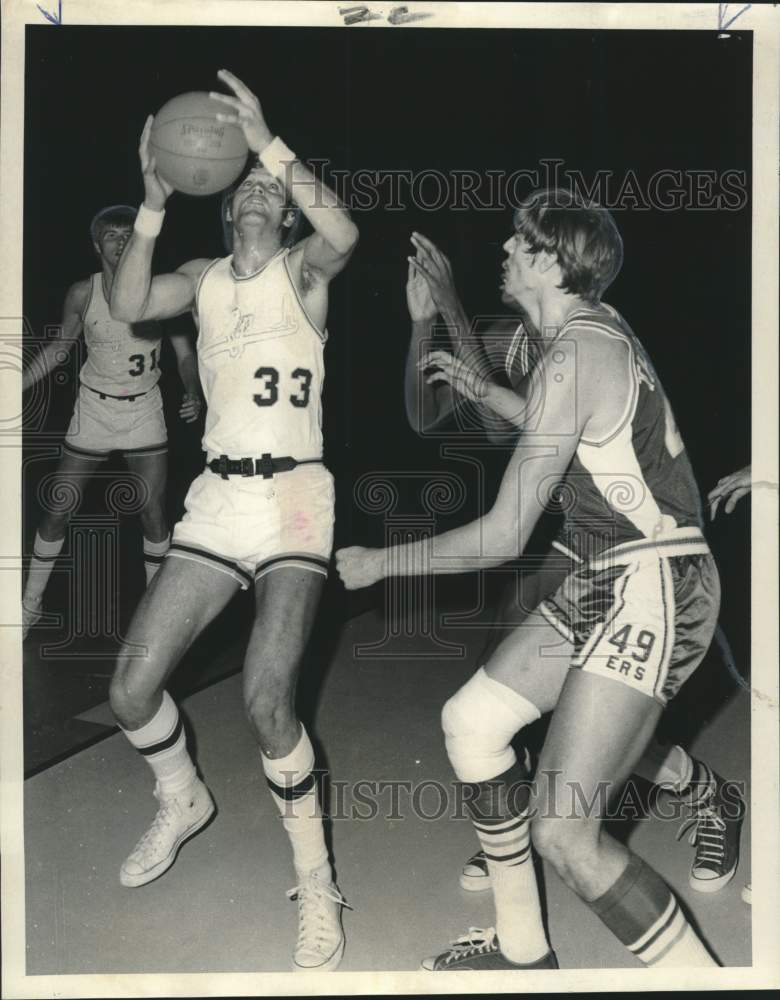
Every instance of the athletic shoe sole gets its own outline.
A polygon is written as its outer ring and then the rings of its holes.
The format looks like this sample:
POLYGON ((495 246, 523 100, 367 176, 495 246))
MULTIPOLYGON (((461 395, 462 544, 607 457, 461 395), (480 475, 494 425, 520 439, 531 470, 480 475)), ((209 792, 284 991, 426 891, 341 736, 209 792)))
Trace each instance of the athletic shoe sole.
POLYGON ((462 888, 469 892, 480 892, 488 890, 492 887, 492 881, 489 874, 474 876, 462 872, 459 878, 459 883, 462 888))
POLYGON ((120 870, 120 883, 126 887, 139 887, 157 879, 167 871, 175 861, 178 851, 185 842, 203 829, 214 817, 216 813, 216 808, 212 799, 209 808, 193 825, 182 832, 174 844, 169 854, 164 859, 147 871, 136 875, 130 875, 124 872, 124 869, 120 870))
POLYGON ((345 938, 342 933, 341 941, 332 955, 322 964, 315 966, 304 966, 298 965, 293 959, 292 970, 297 973, 322 972, 334 971, 339 965, 343 957, 345 946, 345 938))
POLYGON ((689 878, 689 883, 692 888, 699 892, 706 893, 714 893, 718 892, 726 886, 733 878, 736 872, 738 866, 736 864, 731 870, 723 875, 712 879, 698 879, 692 873, 689 878))

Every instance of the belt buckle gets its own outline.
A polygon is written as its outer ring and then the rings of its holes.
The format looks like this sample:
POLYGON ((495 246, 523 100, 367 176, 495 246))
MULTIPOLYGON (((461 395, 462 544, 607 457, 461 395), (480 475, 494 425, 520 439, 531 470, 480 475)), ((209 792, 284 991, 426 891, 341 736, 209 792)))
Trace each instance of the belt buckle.
POLYGON ((228 456, 223 454, 219 456, 218 463, 218 471, 219 475, 224 479, 228 479, 228 456))
POLYGON ((261 474, 264 479, 268 479, 273 478, 274 472, 273 465, 273 461, 270 453, 264 453, 261 458, 256 460, 256 473, 261 474))
POLYGON ((251 458, 243 458, 240 460, 241 464, 241 475, 244 477, 251 477, 255 475, 254 460, 251 458))

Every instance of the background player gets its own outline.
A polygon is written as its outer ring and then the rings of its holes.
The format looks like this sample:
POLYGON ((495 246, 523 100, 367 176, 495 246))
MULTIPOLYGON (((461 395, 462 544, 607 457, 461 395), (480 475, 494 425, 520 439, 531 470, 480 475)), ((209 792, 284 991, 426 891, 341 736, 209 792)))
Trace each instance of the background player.
POLYGON ((344 900, 333 882, 313 773, 314 753, 308 736, 295 714, 295 686, 300 660, 310 633, 331 554, 334 494, 332 477, 322 464, 321 397, 329 281, 344 268, 359 234, 342 205, 267 127, 258 99, 232 74, 222 69, 218 75, 236 96, 214 95, 227 106, 218 119, 239 124, 258 159, 225 204, 225 219, 230 223, 233 254, 220 260, 191 260, 172 274, 151 277, 152 253, 170 186, 158 175, 148 147, 150 118, 139 146, 146 198, 120 266, 110 302, 113 313, 127 320, 162 318, 195 308, 199 323, 198 359, 208 406, 204 442, 208 467, 192 484, 167 559, 135 616, 111 686, 111 706, 132 745, 139 749, 153 770, 160 807, 155 820, 121 868, 122 884, 138 887, 163 873, 173 862, 180 844, 209 821, 215 807, 189 756, 177 708, 165 689, 166 679, 195 638, 241 588, 255 584, 255 618, 244 663, 245 708, 260 745, 262 766, 291 842, 298 881, 299 931, 293 969, 325 971, 337 967, 345 945, 340 917, 344 900), (291 248, 287 244, 299 210, 315 231, 291 248), (145 645, 146 656, 132 657, 133 643, 145 645))
MULTIPOLYGON (((512 323, 493 321, 484 339, 477 336, 458 296, 449 259, 431 240, 416 231, 411 238, 416 254, 410 258, 406 292, 412 327, 405 372, 406 414, 413 429, 424 434, 452 423, 455 409, 466 405, 481 421, 492 444, 516 445, 522 415, 516 401, 517 421, 506 420, 477 401, 461 396, 449 381, 425 378, 419 362, 431 350, 439 316, 445 327, 449 349, 468 364, 511 387, 521 397, 528 396, 526 382, 535 360, 544 349, 544 342, 522 311, 512 323)), ((688 882, 697 891, 711 893, 726 887, 736 872, 744 810, 724 809, 724 797, 736 795, 734 782, 727 782, 705 762, 691 756, 682 746, 652 742, 633 770, 650 783, 677 796, 687 815, 678 836, 689 830, 695 849, 688 882)), ((521 573, 505 587, 496 622, 481 657, 486 662, 504 636, 507 649, 520 637, 514 630, 543 600, 554 593, 574 567, 573 554, 556 538, 537 570, 521 573)), ((478 851, 463 866, 459 884, 469 892, 490 889, 490 874, 484 851, 478 851)), ((722 480, 708 499, 721 495, 718 491, 739 490, 726 508, 729 513, 749 481, 749 468, 722 480)), ((519 312, 518 303, 503 289, 501 302, 519 312)))
MULTIPOLYGON (((159 386, 161 334, 159 323, 132 324, 112 318, 108 304, 116 269, 132 230, 136 209, 118 204, 98 211, 90 226, 90 236, 102 270, 73 284, 66 293, 62 323, 56 334, 23 373, 23 391, 29 389, 65 360, 82 332, 88 354, 80 372, 80 387, 56 476, 73 487, 65 493, 81 497, 93 473, 112 451, 121 451, 130 471, 144 480, 147 497, 140 511, 147 585, 156 572, 168 547, 169 538, 164 505, 167 471, 167 435, 159 386)), ((37 531, 23 598, 23 637, 41 617, 43 595, 56 559, 63 547, 70 512, 47 511, 37 531)), ((179 414, 187 423, 196 420, 202 408, 196 358, 189 338, 182 334, 169 337, 176 354, 178 371, 185 390, 179 414)))
MULTIPOLYGON (((665 705, 700 662, 711 641, 719 606, 718 573, 701 532, 698 490, 669 406, 644 350, 619 313, 599 301, 622 263, 622 242, 609 212, 580 204, 564 191, 537 192, 515 213, 515 232, 505 244, 504 288, 528 314, 536 329, 554 332, 527 390, 543 401, 533 431, 524 435, 510 460, 494 508, 477 521, 434 538, 385 550, 356 547, 337 552, 338 568, 348 588, 364 587, 387 576, 461 571, 497 565, 522 552, 551 491, 562 481, 571 498, 563 537, 580 562, 553 597, 543 601, 518 632, 522 638, 507 651, 503 643, 488 663, 447 702, 442 715, 447 750, 459 781, 472 785, 471 815, 490 864, 498 931, 472 932, 423 967, 436 970, 558 967, 543 928, 536 878, 530 859, 531 843, 640 961, 657 966, 710 966, 715 964, 662 879, 602 828, 605 808, 598 789, 621 787, 645 749, 665 705), (516 733, 548 711, 554 711, 532 789, 522 784, 529 776, 510 744, 516 733)), ((422 364, 436 364, 447 381, 511 419, 518 416, 518 397, 444 352, 435 352, 422 364)))

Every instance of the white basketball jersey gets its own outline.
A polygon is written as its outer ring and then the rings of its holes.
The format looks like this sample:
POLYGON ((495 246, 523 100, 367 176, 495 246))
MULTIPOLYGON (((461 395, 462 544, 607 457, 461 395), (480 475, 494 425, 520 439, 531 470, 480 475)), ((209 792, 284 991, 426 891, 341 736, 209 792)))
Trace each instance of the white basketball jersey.
POLYGON ((200 377, 208 405, 203 446, 210 459, 223 454, 231 458, 260 457, 267 452, 274 457, 291 456, 296 459, 319 458, 322 454, 321 395, 324 376, 323 351, 326 334, 318 330, 304 309, 288 267, 288 249, 282 250, 256 274, 239 278, 232 271, 232 255, 214 262, 204 271, 195 297, 199 328, 197 346, 200 377))
POLYGON ((80 371, 80 381, 91 389, 115 396, 122 396, 148 392, 157 384, 160 376, 159 360, 161 343, 157 324, 153 322, 140 323, 132 325, 112 318, 103 292, 102 273, 92 275, 89 298, 82 316, 84 335, 87 348, 87 359, 80 371))

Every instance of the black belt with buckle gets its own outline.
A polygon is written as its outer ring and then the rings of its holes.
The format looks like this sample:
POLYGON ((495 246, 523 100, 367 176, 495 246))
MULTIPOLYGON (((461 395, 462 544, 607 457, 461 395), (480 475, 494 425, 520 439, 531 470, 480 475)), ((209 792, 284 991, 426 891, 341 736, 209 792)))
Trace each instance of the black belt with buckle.
POLYGON ((322 458, 297 460, 289 456, 274 458, 269 453, 265 453, 259 458, 230 459, 224 454, 206 464, 208 469, 226 479, 231 475, 238 475, 246 477, 261 476, 266 479, 271 478, 277 473, 291 471, 301 464, 322 463, 322 458))
POLYGON ((96 394, 102 399, 106 399, 108 398, 129 401, 130 402, 147 394, 148 391, 131 395, 116 395, 108 394, 92 388, 84 383, 81 383, 81 385, 96 394))

